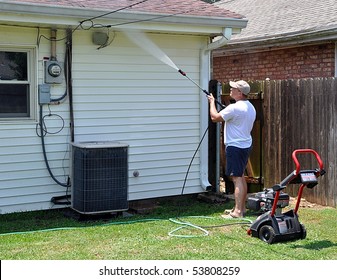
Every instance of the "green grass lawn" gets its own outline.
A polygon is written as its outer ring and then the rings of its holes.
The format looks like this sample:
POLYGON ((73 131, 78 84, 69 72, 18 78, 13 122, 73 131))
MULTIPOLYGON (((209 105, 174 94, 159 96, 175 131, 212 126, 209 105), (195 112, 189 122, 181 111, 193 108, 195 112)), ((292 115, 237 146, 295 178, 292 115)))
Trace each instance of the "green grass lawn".
MULTIPOLYGON (((75 219, 65 214, 72 211, 68 209, 64 209, 0 215, 0 259, 5 260, 337 260, 337 208, 299 208, 300 221, 305 225, 307 231, 307 239, 280 243, 270 245, 250 236, 246 232, 250 225, 245 221, 234 219, 224 219, 219 216, 225 208, 230 208, 234 205, 232 201, 225 204, 210 204, 197 200, 195 196, 188 196, 175 199, 160 200, 157 208, 148 215, 134 215, 130 217, 105 217, 100 219, 82 220, 75 219), (178 230, 182 225, 174 220, 178 215, 183 222, 198 226, 203 230, 190 226, 178 230), (178 236, 171 236, 172 231, 178 236)), ((258 217, 248 211, 247 218, 252 221, 258 217)))

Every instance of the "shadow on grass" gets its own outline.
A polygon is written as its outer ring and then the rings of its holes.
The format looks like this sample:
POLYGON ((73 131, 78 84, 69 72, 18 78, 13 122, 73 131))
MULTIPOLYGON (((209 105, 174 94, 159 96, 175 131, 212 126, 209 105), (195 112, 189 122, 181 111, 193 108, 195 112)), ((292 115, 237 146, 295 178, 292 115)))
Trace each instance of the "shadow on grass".
POLYGON ((299 245, 295 244, 291 246, 291 247, 295 249, 300 248, 311 250, 321 250, 327 248, 333 247, 337 247, 337 243, 332 242, 328 240, 322 240, 320 241, 316 241, 301 245, 299 245))

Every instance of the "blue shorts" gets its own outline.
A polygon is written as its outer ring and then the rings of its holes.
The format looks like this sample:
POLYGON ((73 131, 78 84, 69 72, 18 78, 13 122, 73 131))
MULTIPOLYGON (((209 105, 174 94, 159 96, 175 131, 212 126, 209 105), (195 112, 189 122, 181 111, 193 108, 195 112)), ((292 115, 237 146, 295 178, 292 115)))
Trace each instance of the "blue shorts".
POLYGON ((225 175, 228 176, 240 177, 243 176, 247 165, 249 156, 252 149, 252 147, 246 148, 240 148, 233 146, 230 146, 226 147, 226 168, 225 175))

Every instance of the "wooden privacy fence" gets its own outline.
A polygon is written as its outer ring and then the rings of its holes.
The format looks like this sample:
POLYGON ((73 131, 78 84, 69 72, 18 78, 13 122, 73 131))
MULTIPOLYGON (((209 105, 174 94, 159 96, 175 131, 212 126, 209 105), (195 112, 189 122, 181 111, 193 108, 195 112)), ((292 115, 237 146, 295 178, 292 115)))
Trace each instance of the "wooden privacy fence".
MULTIPOLYGON (((290 154, 296 149, 314 149, 320 156, 324 164, 324 168, 327 172, 324 176, 319 178, 319 184, 312 189, 305 189, 302 196, 310 202, 335 207, 337 206, 337 175, 336 170, 337 160, 337 78, 315 78, 313 79, 287 80, 266 81, 260 82, 263 95, 263 123, 262 136, 263 150, 262 154, 264 187, 271 187, 282 180, 296 168, 290 154)), ((299 154, 298 158, 303 169, 314 169, 319 166, 314 156, 310 154, 299 154)), ((297 196, 298 185, 289 185, 285 191, 292 196, 297 196)))

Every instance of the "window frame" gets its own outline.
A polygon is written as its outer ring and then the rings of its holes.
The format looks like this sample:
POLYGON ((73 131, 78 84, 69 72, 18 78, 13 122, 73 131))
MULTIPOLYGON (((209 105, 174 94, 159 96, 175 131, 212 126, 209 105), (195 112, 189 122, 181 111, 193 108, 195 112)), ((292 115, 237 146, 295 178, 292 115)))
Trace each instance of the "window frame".
POLYGON ((12 113, 8 113, 8 116, 0 116, 0 122, 23 121, 32 120, 36 120, 37 115, 36 114, 36 82, 37 74, 36 67, 37 69, 36 56, 36 47, 32 46, 31 47, 25 46, 19 47, 21 46, 4 46, 0 45, 0 52, 22 52, 27 54, 27 80, 23 81, 1 80, 0 78, 0 84, 13 85, 28 85, 27 89, 29 92, 27 97, 29 100, 27 103, 28 116, 20 116, 20 114, 13 113, 13 117, 9 115, 12 113))

